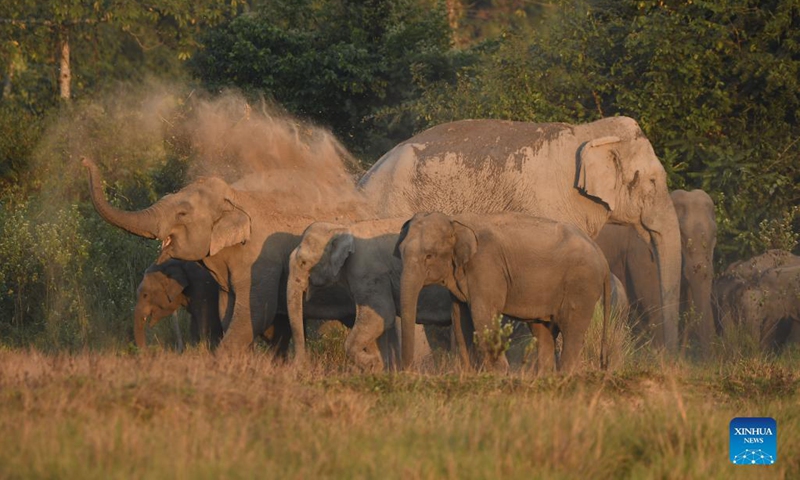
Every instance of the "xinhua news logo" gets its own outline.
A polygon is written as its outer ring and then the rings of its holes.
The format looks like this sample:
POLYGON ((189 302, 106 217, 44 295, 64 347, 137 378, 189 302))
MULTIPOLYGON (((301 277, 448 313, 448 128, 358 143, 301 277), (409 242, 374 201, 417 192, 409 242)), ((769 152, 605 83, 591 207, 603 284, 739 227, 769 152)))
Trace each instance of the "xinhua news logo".
POLYGON ((773 465, 777 459, 777 424, 773 418, 765 417, 738 417, 731 420, 729 436, 729 453, 730 461, 736 465, 773 465))

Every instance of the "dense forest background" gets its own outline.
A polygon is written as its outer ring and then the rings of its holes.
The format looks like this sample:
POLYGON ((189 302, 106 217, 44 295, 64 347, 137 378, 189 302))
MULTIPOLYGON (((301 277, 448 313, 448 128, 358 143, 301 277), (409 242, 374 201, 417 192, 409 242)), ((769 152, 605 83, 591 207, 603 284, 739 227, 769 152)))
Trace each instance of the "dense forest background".
POLYGON ((134 288, 156 255, 157 243, 135 238, 105 224, 93 211, 76 152, 94 155, 106 165, 108 193, 118 206, 137 209, 184 185, 194 153, 174 128, 176 118, 157 118, 155 127, 145 113, 159 110, 152 99, 170 103, 172 116, 187 115, 195 98, 235 90, 262 107, 331 129, 365 168, 400 141, 431 125, 463 118, 497 118, 538 122, 588 122, 605 116, 628 115, 638 120, 668 171, 671 188, 703 188, 716 202, 719 229, 717 267, 770 248, 797 249, 800 223, 800 0, 646 0, 290 0, 258 1, 222 0, 154 0, 144 3, 131 0, 7 0, 0 4, 0 325, 0 343, 64 348, 127 344, 134 288))

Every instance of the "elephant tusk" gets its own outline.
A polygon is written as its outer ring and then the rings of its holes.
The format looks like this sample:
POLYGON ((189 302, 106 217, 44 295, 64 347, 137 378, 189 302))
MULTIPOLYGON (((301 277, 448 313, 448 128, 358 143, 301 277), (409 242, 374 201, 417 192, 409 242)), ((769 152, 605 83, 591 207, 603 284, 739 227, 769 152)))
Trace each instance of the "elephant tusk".
POLYGON ((166 248, 170 245, 172 240, 171 237, 172 236, 167 236, 162 242, 162 247, 161 245, 162 250, 166 248))

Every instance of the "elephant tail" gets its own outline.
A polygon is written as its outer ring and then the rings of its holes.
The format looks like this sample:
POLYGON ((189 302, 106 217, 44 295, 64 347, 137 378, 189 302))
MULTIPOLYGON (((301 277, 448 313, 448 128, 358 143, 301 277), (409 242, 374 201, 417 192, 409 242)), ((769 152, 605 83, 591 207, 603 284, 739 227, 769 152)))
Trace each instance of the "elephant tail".
POLYGON ((607 339, 606 341, 608 324, 610 320, 612 288, 611 287, 611 275, 608 269, 604 280, 603 297, 603 320, 601 332, 600 353, 600 366, 601 370, 607 370, 608 364, 607 339))

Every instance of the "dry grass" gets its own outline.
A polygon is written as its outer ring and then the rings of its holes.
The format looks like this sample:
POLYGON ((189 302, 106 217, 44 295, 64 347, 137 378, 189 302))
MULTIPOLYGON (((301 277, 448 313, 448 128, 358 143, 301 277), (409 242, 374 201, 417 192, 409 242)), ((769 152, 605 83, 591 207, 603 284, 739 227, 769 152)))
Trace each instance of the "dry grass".
POLYGON ((702 366, 652 360, 608 374, 592 371, 570 377, 550 376, 536 379, 521 371, 507 376, 447 373, 359 375, 320 353, 307 371, 275 363, 263 352, 228 359, 194 349, 182 355, 163 351, 134 355, 112 353, 44 354, 34 351, 0 351, 0 478, 397 478, 754 478, 796 478, 800 473, 800 404, 797 354, 775 361, 758 357, 702 366), (728 463, 727 430, 731 417, 771 415, 779 422, 779 460, 773 467, 737 467, 728 463))

